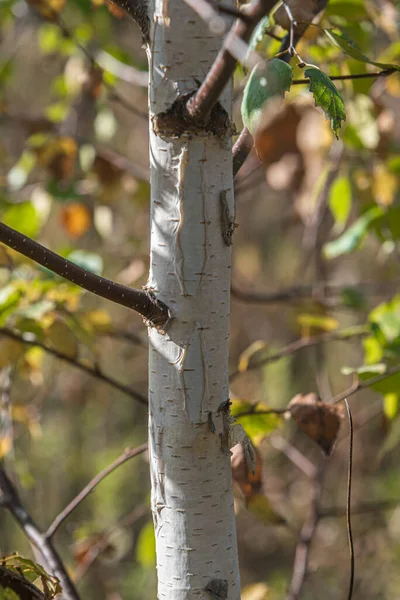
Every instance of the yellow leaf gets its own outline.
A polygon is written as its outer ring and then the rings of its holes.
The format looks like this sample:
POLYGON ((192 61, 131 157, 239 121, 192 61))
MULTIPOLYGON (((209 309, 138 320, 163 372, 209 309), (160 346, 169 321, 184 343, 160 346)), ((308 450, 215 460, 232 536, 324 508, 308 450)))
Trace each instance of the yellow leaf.
POLYGON ((23 355, 24 351, 24 345, 16 340, 3 337, 0 340, 0 369, 13 363, 17 362, 19 358, 23 355))
POLYGON ((392 204, 399 185, 399 178, 388 170, 384 164, 381 163, 376 165, 373 176, 372 190, 377 203, 383 206, 388 206, 392 204))
POLYGON ((46 332, 46 339, 55 349, 71 358, 75 358, 78 353, 78 342, 76 337, 64 321, 57 319, 49 326, 46 332))
POLYGON ((4 457, 12 450, 13 446, 13 439, 11 435, 7 435, 5 436, 0 438, 0 459, 4 457))
POLYGON ((240 373, 245 372, 254 361, 255 357, 260 358, 259 354, 267 349, 267 345, 263 340, 259 340, 254 342, 245 350, 241 353, 239 360, 238 369, 240 373))
POLYGON ((268 600, 268 586, 264 583, 260 583, 252 584, 245 587, 242 592, 241 596, 242 600, 268 600))
POLYGON ((90 212, 86 206, 78 202, 72 202, 62 209, 61 218, 64 228, 71 237, 76 238, 80 237, 86 233, 90 227, 92 221, 90 212))
POLYGON ((301 327, 309 329, 313 328, 328 332, 338 329, 339 323, 335 318, 327 316, 321 315, 314 315, 302 313, 297 318, 297 322, 301 327))

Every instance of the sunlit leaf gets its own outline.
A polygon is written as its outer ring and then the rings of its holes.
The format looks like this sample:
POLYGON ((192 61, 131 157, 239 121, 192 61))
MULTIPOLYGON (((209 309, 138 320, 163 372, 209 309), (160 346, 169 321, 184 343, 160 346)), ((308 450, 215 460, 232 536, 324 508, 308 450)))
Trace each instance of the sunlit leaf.
POLYGON ((155 564, 156 558, 155 539, 153 522, 149 521, 141 530, 138 537, 136 547, 136 558, 139 564, 143 567, 151 567, 155 564))
POLYGON ((231 415, 238 418, 238 422, 242 425, 253 444, 257 447, 261 440, 274 431, 282 423, 282 415, 272 413, 270 414, 257 414, 261 411, 268 411, 269 407, 261 404, 255 406, 238 399, 233 399, 231 406, 231 415), (244 416, 239 416, 240 414, 250 412, 251 414, 244 416))
POLYGON ((394 393, 390 393, 385 395, 383 400, 384 402, 384 413, 389 420, 393 420, 396 415, 397 415, 399 407, 399 398, 398 394, 394 393))
POLYGON ((242 117, 244 125, 253 133, 257 128, 265 102, 275 97, 283 97, 285 92, 289 90, 292 82, 292 68, 284 62, 279 59, 273 59, 264 64, 259 63, 252 71, 244 90, 241 108, 242 117))
POLYGON ((338 238, 324 245, 323 250, 325 258, 332 259, 350 253, 359 247, 359 246, 365 237, 372 223, 384 214, 384 210, 378 206, 374 206, 367 211, 360 217, 338 238))
POLYGON ((259 363, 260 360, 267 355, 269 351, 268 346, 263 340, 258 340, 249 345, 241 354, 239 358, 238 367, 238 371, 242 373, 250 368, 254 365, 259 363))
POLYGON ((3 222, 10 227, 29 237, 36 237, 40 226, 40 224, 37 212, 34 206, 31 202, 22 202, 22 203, 11 205, 3 212, 2 217, 3 222))
POLYGON ((346 115, 343 100, 335 85, 329 77, 318 68, 310 65, 305 70, 304 74, 310 81, 310 90, 313 94, 316 106, 321 107, 325 114, 326 118, 331 120, 331 126, 337 138, 338 132, 341 126, 341 122, 346 119, 346 115))
POLYGON ((249 48, 252 50, 256 50, 257 46, 262 40, 265 34, 265 30, 270 26, 270 20, 268 14, 259 22, 252 35, 249 44, 249 48))
POLYGON ((330 0, 327 4, 324 14, 328 17, 342 17, 348 20, 356 21, 368 18, 368 14, 366 10, 364 0, 330 0))
POLYGON ((339 327, 339 322, 334 318, 329 316, 323 315, 318 315, 308 314, 302 313, 297 318, 297 322, 301 327, 309 329, 313 328, 328 332, 333 331, 339 327))
POLYGON ((79 344, 77 338, 65 322, 60 319, 56 319, 47 329, 46 334, 46 339, 52 347, 71 358, 77 357, 79 344))
POLYGON ((257 584, 252 584, 245 587, 242 591, 241 596, 242 600, 269 600, 269 590, 268 586, 264 583, 255 583, 257 584))
POLYGON ((348 177, 342 176, 336 179, 331 187, 328 200, 330 209, 335 220, 335 223, 340 230, 344 227, 350 214, 352 195, 350 182, 348 177))

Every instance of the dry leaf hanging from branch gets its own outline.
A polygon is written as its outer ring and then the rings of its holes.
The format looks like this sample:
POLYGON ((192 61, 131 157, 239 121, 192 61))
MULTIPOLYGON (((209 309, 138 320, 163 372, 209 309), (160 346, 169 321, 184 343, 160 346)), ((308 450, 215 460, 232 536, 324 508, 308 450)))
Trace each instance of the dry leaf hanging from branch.
POLYGON ((318 444, 327 457, 331 454, 339 432, 344 415, 343 406, 335 404, 328 404, 320 400, 316 394, 312 393, 306 395, 298 394, 289 402, 288 411, 291 417, 296 423, 302 431, 318 444))

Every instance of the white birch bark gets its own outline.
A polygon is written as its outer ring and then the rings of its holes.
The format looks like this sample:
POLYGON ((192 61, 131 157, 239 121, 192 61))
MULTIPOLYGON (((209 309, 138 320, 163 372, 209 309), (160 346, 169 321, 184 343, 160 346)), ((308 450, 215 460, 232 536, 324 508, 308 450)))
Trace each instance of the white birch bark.
MULTIPOLYGON (((151 125, 150 138, 151 182, 151 266, 148 286, 171 308, 173 320, 164 336, 154 329, 150 329, 149 404, 149 436, 151 453, 152 505, 156 537, 158 584, 158 598, 164 600, 209 600, 216 597, 238 600, 240 596, 238 561, 229 451, 223 437, 223 418, 217 409, 228 397, 228 355, 231 251, 222 238, 220 195, 225 190, 229 211, 233 215, 233 192, 231 142, 228 131, 224 139, 204 133, 171 137, 155 134, 151 125), (214 586, 220 596, 207 591, 214 586)), ((194 91, 203 79, 217 54, 222 40, 213 36, 197 15, 181 0, 153 0, 150 8, 151 26, 149 53, 150 71, 150 107, 152 116, 168 110, 179 95, 194 91)), ((231 93, 229 88, 220 102, 230 115, 231 93)))

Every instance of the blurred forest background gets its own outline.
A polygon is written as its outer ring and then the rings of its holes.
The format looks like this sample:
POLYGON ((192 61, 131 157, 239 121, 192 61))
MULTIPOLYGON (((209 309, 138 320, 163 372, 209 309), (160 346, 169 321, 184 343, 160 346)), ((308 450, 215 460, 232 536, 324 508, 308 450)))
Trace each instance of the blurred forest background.
MULTIPOLYGON (((235 413, 284 408, 295 394, 315 392, 327 402, 353 384, 356 370, 361 381, 400 364, 400 253, 400 77, 390 65, 400 59, 398 4, 390 0, 330 0, 321 24, 325 28, 337 27, 345 38, 354 42, 366 60, 343 51, 318 27, 312 25, 297 47, 300 57, 333 77, 389 71, 388 75, 337 82, 348 114, 337 140, 305 84, 293 85, 285 100, 267 110, 257 142, 258 157, 254 151, 235 179, 238 228, 234 234, 231 339, 232 400, 235 413)), ((148 271, 149 221, 147 63, 138 28, 121 10, 102 0, 3 0, 0 5, 0 209, 3 222, 85 267, 128 286, 144 286, 148 271)), ((89 481, 128 448, 146 442, 146 395, 147 373, 146 329, 137 314, 84 292, 2 246, 0 250, 0 307, 1 459, 20 492, 24 505, 44 530, 89 481)), ((254 478, 235 482, 243 600, 284 600, 292 577, 296 549, 308 559, 300 598, 334 600, 345 595, 349 576, 349 556, 345 517, 348 458, 348 423, 344 420, 333 455, 325 459, 317 445, 279 414, 239 417, 259 450, 263 466, 254 478)), ((84 598, 150 600, 157 596, 147 456, 143 453, 117 468, 81 503, 54 535, 54 541, 84 598)), ((352 505, 356 561, 355 600, 393 600, 400 597, 400 455, 399 374, 349 397, 355 426, 352 505)), ((0 553, 33 556, 28 540, 6 510, 0 510, 0 553)), ((265 57, 275 56, 285 31, 271 22, 267 35, 261 36, 256 50, 265 57)), ((237 68, 234 116, 239 131, 241 93, 246 72, 237 68)), ((295 66, 295 78, 304 79, 303 71, 295 66)))

